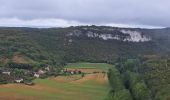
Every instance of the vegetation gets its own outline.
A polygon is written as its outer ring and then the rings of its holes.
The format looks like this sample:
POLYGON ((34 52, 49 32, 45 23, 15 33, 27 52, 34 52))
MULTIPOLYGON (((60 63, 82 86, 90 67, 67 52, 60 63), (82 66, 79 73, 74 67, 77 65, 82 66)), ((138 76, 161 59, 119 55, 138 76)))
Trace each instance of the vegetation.
MULTIPOLYGON (((150 91, 147 86, 142 75, 138 72, 138 68, 140 68, 139 60, 133 59, 128 59, 124 62, 118 62, 121 64, 117 64, 117 68, 115 67, 109 70, 108 74, 108 78, 111 86, 112 86, 112 94, 113 100, 119 100, 119 98, 125 98, 129 100, 149 100, 151 99, 151 95, 150 91), (122 91, 122 93, 127 93, 121 96, 123 97, 121 97, 120 91, 122 91), (123 96, 127 95, 126 96, 126 97, 123 96), (120 72, 121 70, 121 74, 120 72)), ((110 100, 112 100, 111 98, 110 100)))
POLYGON ((127 87, 131 92, 135 100, 150 100, 151 98, 150 92, 142 77, 138 74, 133 72, 127 72, 125 77, 127 81, 126 80, 126 85, 127 87))
POLYGON ((133 100, 129 91, 129 90, 126 89, 120 73, 115 67, 111 69, 109 69, 108 73, 108 77, 110 84, 112 87, 112 89, 110 95, 111 95, 109 99, 110 100, 133 100))
POLYGON ((113 67, 115 65, 112 65, 104 63, 92 63, 82 62, 80 63, 70 63, 65 66, 65 68, 89 68, 96 69, 100 69, 104 71, 108 71, 108 69, 113 67))
POLYGON ((170 64, 169 59, 157 58, 148 58, 150 59, 145 59, 144 64, 142 70, 143 68, 143 73, 148 86, 151 90, 155 100, 168 100, 170 96, 170 90, 169 85, 170 79, 169 81, 170 73, 170 64))
MULTIPOLYGON (((170 80, 169 81, 170 73, 170 44, 170 29, 130 29, 128 30, 139 31, 150 36, 151 36, 152 41, 146 42, 127 42, 115 40, 103 40, 100 38, 90 38, 85 35, 89 32, 97 33, 100 34, 104 33, 115 34, 121 34, 123 38, 125 34, 120 33, 120 30, 125 28, 118 28, 99 26, 101 27, 93 26, 78 26, 80 27, 56 28, 43 29, 27 28, 0 28, 0 84, 11 83, 15 82, 16 79, 23 79, 27 81, 32 82, 35 78, 34 74, 44 71, 43 75, 36 77, 42 78, 46 78, 50 76, 58 76, 65 65, 67 64, 66 68, 82 68, 99 69, 104 71, 102 72, 108 72, 108 77, 111 88, 109 99, 114 100, 168 100, 170 97, 170 84, 169 86, 170 80), (81 62, 90 62, 88 63, 79 63, 81 62), (108 64, 114 64, 115 66, 110 65, 108 64)), ((86 77, 86 74, 82 74, 83 77, 86 77)), ((55 96, 48 93, 51 96, 55 96)), ((38 81, 34 81, 35 83, 38 81)))
MULTIPOLYGON (((99 73, 93 74, 94 73, 86 75, 83 78, 81 75, 61 76, 54 77, 50 78, 42 79, 36 79, 33 81, 35 84, 36 85, 28 86, 20 84, 11 84, 3 85, 5 86, 0 85, 0 94, 4 94, 5 95, 0 95, 0 99, 11 99, 8 95, 9 92, 12 97, 13 95, 12 99, 17 100, 20 99, 25 100, 29 99, 30 100, 57 100, 55 99, 64 100, 80 100, 81 97, 81 100, 106 100, 107 98, 110 87, 108 83, 108 81, 105 77, 101 77, 105 74, 103 73, 99 73)), ((109 64, 96 64, 98 65, 92 64, 93 65, 97 66, 97 65, 101 66, 102 65, 106 66, 109 64)), ((89 65, 87 68, 89 71, 94 69, 89 68, 89 65)), ((77 68, 80 68, 78 65, 77 68)), ((83 65, 85 64, 83 63, 82 63, 83 65)))

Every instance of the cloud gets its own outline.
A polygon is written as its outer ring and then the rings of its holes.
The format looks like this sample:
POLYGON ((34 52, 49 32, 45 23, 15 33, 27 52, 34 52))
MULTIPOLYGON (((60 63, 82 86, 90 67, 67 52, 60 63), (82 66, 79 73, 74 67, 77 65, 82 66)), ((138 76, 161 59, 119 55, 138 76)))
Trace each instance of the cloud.
POLYGON ((23 20, 16 18, 2 18, 1 20, 0 18, 1 26, 6 26, 13 27, 17 26, 18 27, 28 27, 26 26, 31 27, 38 27, 42 28, 41 27, 45 28, 54 27, 66 27, 80 25, 85 25, 85 24, 74 21, 68 21, 61 19, 52 19, 54 18, 46 19, 37 19, 27 20, 23 20))
MULTIPOLYGON (((84 23, 76 21, 67 20, 59 19, 52 18, 44 19, 37 19, 27 20, 23 20, 16 18, 1 18, 0 21, 0 26, 13 27, 32 27, 43 28, 58 27, 64 27, 85 25, 94 25, 94 23, 84 23)), ((113 23, 101 23, 96 25, 101 26, 110 26, 121 27, 125 27, 129 28, 127 27, 140 28, 163 28, 161 27, 151 26, 147 25, 143 25, 129 24, 113 23)))
POLYGON ((10 23, 7 24, 14 25, 18 25, 23 26, 22 22, 25 25, 31 25, 38 26, 40 25, 39 21, 44 24, 43 26, 49 25, 50 26, 68 26, 74 24, 72 25, 87 24, 105 25, 107 24, 111 25, 116 24, 130 25, 153 26, 159 27, 160 26, 165 27, 170 26, 170 21, 169 19, 170 15, 169 10, 170 12, 170 1, 168 0, 150 0, 146 1, 140 0, 0 0, 0 26, 4 25, 3 20, 4 20, 10 23), (12 23, 16 21, 17 23, 12 23))

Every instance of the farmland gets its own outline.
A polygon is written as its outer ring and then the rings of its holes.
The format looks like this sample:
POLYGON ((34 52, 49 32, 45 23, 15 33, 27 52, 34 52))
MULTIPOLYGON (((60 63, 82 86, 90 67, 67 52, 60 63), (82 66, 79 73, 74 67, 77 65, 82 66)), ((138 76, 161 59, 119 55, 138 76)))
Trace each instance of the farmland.
POLYGON ((107 74, 105 73, 92 73, 93 70, 94 71, 106 71, 111 65, 99 63, 92 63, 94 64, 88 63, 76 63, 72 64, 69 64, 65 67, 71 69, 80 69, 82 72, 85 71, 85 73, 90 73, 92 74, 85 74, 84 78, 80 75, 72 75, 62 76, 52 77, 45 79, 38 79, 34 80, 35 85, 33 86, 29 86, 21 84, 11 84, 1 85, 0 88, 0 100, 81 100, 106 100, 110 89, 107 78, 107 74))
POLYGON ((107 71, 110 67, 114 66, 113 65, 102 63, 70 63, 64 68, 70 68, 75 69, 73 68, 79 69, 77 68, 82 69, 93 69, 107 71))

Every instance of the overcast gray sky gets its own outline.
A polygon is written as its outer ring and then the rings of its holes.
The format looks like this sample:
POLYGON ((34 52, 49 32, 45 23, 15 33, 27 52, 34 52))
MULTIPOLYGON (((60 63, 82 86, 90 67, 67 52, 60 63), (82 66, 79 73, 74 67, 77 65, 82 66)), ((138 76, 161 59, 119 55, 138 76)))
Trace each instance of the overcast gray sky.
POLYGON ((98 25, 104 25, 130 27, 166 27, 170 26, 170 0, 0 0, 0 26, 29 26, 52 27, 63 27, 73 25, 89 25, 93 24, 98 25))

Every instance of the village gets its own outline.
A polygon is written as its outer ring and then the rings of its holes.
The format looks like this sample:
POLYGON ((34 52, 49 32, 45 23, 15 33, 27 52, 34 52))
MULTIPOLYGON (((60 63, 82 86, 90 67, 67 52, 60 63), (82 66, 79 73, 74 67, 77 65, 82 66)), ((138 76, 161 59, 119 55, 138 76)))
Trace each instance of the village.
POLYGON ((34 85, 33 80, 37 78, 41 78, 42 79, 54 76, 63 75, 69 75, 84 74, 79 70, 75 69, 73 70, 63 69, 59 71, 59 70, 54 68, 50 66, 46 66, 48 67, 43 67, 39 69, 34 71, 34 70, 25 69, 9 68, 5 68, 1 67, 0 70, 0 76, 1 74, 0 80, 0 84, 15 83, 21 83, 27 85, 34 85))

